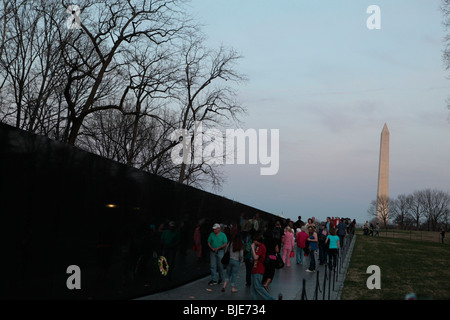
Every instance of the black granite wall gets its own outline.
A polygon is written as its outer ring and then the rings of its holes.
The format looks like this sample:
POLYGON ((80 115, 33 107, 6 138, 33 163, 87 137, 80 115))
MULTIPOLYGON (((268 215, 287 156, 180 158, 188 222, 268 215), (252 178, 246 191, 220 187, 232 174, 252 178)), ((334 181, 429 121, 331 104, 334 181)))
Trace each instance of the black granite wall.
POLYGON ((251 216, 257 214, 270 224, 276 217, 268 213, 201 190, 190 187, 141 171, 49 139, 22 131, 4 124, 0 124, 0 200, 2 255, 0 267, 0 291, 3 299, 129 299, 168 289, 209 274, 209 254, 205 244, 213 223, 237 224, 241 213, 251 216), (172 252, 173 261, 168 275, 164 276, 159 271, 157 259, 163 253, 160 241, 161 231, 167 229, 170 221, 175 222, 175 229, 179 234, 180 242, 172 252), (81 271, 81 289, 68 289, 66 281, 72 275, 66 272, 69 265, 77 265, 81 271), (192 247, 194 229, 201 222, 203 253, 199 261, 192 247))

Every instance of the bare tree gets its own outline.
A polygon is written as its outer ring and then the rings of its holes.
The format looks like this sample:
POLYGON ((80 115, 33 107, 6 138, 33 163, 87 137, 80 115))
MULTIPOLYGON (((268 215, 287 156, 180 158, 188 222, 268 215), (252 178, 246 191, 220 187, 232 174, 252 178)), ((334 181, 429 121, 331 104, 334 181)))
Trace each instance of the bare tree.
POLYGON ((164 109, 161 116, 165 121, 158 121, 152 118, 150 130, 151 135, 144 147, 140 157, 139 168, 158 175, 177 181, 179 171, 178 166, 173 163, 171 156, 171 152, 172 148, 179 144, 180 140, 172 140, 172 134, 177 124, 177 116, 175 112, 169 109, 164 109))
MULTIPOLYGON (((450 30, 450 0, 441 0, 441 10, 443 14, 443 24, 446 30, 450 30)), ((445 45, 442 56, 446 71, 450 69, 450 34, 447 34, 444 39, 444 43, 445 45)), ((447 105, 450 110, 450 101, 448 98, 447 103, 447 105)))
POLYGON ((201 185, 199 177, 209 177, 213 186, 220 187, 223 180, 216 166, 207 161, 198 161, 194 155, 195 151, 194 141, 197 135, 205 133, 197 131, 201 122, 201 128, 206 131, 210 127, 220 127, 237 123, 239 115, 245 112, 245 108, 236 101, 236 88, 231 87, 230 83, 240 83, 246 81, 246 77, 235 70, 236 64, 241 57, 235 50, 221 47, 216 51, 208 50, 204 45, 203 37, 194 36, 182 44, 181 52, 180 70, 182 74, 178 99, 181 105, 180 129, 192 132, 189 141, 183 140, 185 152, 191 152, 190 157, 184 157, 189 161, 183 161, 180 167, 178 181, 182 183, 201 185))
POLYGON ((19 128, 22 128, 26 122, 23 115, 26 113, 27 103, 31 95, 32 70, 39 51, 36 48, 36 42, 39 36, 38 23, 40 16, 38 12, 34 10, 31 2, 26 2, 20 3, 16 1, 5 3, 5 9, 8 10, 4 14, 5 29, 3 31, 1 66, 5 80, 3 81, 7 87, 3 90, 7 91, 6 105, 13 105, 13 112, 11 110, 5 111, 3 117, 8 116, 13 113, 15 118, 14 125, 19 128), (11 16, 8 19, 8 12, 11 16))
POLYGON ((236 63, 241 58, 234 50, 221 47, 214 51, 207 48, 183 9, 184 0, 81 0, 76 7, 63 0, 1 0, 0 26, 0 120, 26 130, 44 135, 141 169, 201 188, 207 182, 218 188, 224 180, 218 165, 207 161, 174 163, 171 154, 172 149, 182 143, 189 144, 193 153, 193 139, 183 141, 171 134, 179 128, 194 133, 196 123, 202 123, 204 129, 235 125, 245 110, 236 100, 237 84, 247 79, 236 71, 236 63))
POLYGON ((141 116, 137 122, 135 115, 125 115, 119 111, 111 109, 95 113, 90 119, 79 142, 86 149, 100 155, 149 172, 175 180, 174 167, 170 160, 170 155, 169 150, 180 142, 170 140, 170 134, 174 131, 173 122, 174 117, 169 115, 167 110, 162 109, 157 111, 162 121, 154 117, 149 117, 141 116))
MULTIPOLYGON (((128 84, 123 86, 122 105, 120 111, 113 108, 100 111, 89 118, 83 127, 83 134, 82 143, 86 149, 112 149, 105 144, 112 144, 116 152, 113 158, 128 165, 143 168, 149 166, 151 159, 146 158, 143 153, 148 154, 148 148, 157 149, 153 141, 158 140, 158 134, 164 134, 168 124, 173 132, 175 125, 175 121, 171 120, 166 110, 171 100, 171 90, 176 81, 176 69, 172 62, 169 49, 153 48, 137 46, 129 50, 126 64, 123 71, 123 82, 128 84), (158 127, 165 128, 161 131, 158 127)), ((157 159, 156 154, 153 159, 157 159)))
POLYGON ((74 145, 86 118, 93 113, 101 110, 112 109, 123 111, 129 90, 120 86, 128 62, 127 58, 134 46, 140 45, 145 46, 160 45, 168 42, 186 27, 186 22, 178 5, 183 1, 179 0, 136 0, 122 1, 99 0, 95 1, 85 1, 81 6, 80 30, 72 30, 77 36, 72 43, 66 43, 66 61, 70 67, 69 75, 65 90, 65 95, 69 110, 69 124, 68 143, 74 145), (76 99, 72 89, 76 82, 84 79, 89 81, 88 90, 83 97, 76 99))
POLYGON ((423 216, 424 216, 423 205, 423 195, 421 191, 414 191, 412 195, 413 199, 412 203, 411 204, 411 214, 415 222, 416 228, 418 230, 420 226, 420 222, 423 216))
POLYGON ((401 194, 397 196, 397 199, 393 200, 390 210, 392 218, 401 228, 409 227, 410 222, 411 220, 411 216, 410 212, 413 201, 412 195, 401 194))
POLYGON ((438 223, 439 223, 446 213, 449 207, 450 203, 450 197, 449 193, 443 191, 437 190, 426 189, 421 191, 422 208, 424 215, 427 219, 428 230, 437 230, 438 223))
POLYGON ((390 208, 395 207, 395 204, 393 200, 388 197, 384 196, 380 196, 377 200, 373 200, 371 203, 369 208, 367 212, 371 216, 375 217, 378 221, 383 223, 384 227, 386 228, 389 222, 390 217, 389 212, 390 214, 390 208))
POLYGON ((0 75, 2 86, 0 101, 1 107, 0 115, 1 121, 12 124, 19 128, 58 139, 65 121, 64 114, 66 110, 63 100, 63 86, 65 75, 60 43, 60 26, 59 22, 64 21, 65 15, 60 2, 56 0, 38 1, 23 0, 19 1, 10 1, 7 7, 10 14, 6 27, 3 31, 3 43, 0 58, 0 75))
MULTIPOLYGON (((0 61, 2 61, 5 50, 6 45, 9 40, 11 35, 8 34, 7 28, 10 22, 14 17, 14 13, 20 5, 17 1, 7 0, 3 0, 0 4, 0 61)), ((0 89, 4 86, 5 80, 5 76, 0 83, 0 89)), ((3 63, 0 66, 2 68, 3 63)), ((2 70, 0 69, 0 75, 2 70)))
POLYGON ((449 229, 450 219, 450 208, 447 208, 443 215, 441 220, 441 224, 443 225, 444 230, 448 230, 449 229))

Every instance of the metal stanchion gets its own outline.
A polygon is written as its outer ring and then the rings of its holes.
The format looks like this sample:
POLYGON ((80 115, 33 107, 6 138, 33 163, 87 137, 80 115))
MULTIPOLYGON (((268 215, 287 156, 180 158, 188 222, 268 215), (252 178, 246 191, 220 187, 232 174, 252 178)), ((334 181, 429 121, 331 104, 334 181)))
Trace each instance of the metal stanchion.
POLYGON ((326 264, 325 267, 324 277, 323 284, 323 295, 322 300, 325 300, 326 289, 327 275, 327 271, 328 267, 326 264))
POLYGON ((307 298, 306 291, 305 286, 306 288, 306 282, 304 278, 302 282, 303 286, 301 298, 301 300, 308 300, 307 298))
POLYGON ((320 289, 319 282, 319 272, 317 269, 316 274, 316 283, 314 295, 314 300, 318 300, 318 294, 320 289))
POLYGON ((336 268, 333 267, 332 273, 333 273, 332 279, 334 280, 332 280, 333 284, 333 292, 335 289, 336 273, 336 268))
MULTIPOLYGON (((338 281, 339 268, 340 264, 341 255, 340 251, 338 251, 337 256, 336 266, 333 271, 334 271, 335 277, 334 281, 338 281)), ((333 284, 333 291, 334 289, 334 282, 333 284)))

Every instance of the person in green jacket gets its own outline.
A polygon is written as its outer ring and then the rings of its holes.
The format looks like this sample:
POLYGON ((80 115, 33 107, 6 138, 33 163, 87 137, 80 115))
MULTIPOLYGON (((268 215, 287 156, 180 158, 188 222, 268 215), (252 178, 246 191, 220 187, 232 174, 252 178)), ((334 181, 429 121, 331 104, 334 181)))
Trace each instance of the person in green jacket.
POLYGON ((213 231, 209 236, 207 242, 210 249, 210 259, 211 275, 211 279, 208 284, 211 285, 220 284, 224 278, 224 269, 221 260, 223 258, 228 241, 225 233, 221 232, 221 225, 217 223, 212 226, 213 231))

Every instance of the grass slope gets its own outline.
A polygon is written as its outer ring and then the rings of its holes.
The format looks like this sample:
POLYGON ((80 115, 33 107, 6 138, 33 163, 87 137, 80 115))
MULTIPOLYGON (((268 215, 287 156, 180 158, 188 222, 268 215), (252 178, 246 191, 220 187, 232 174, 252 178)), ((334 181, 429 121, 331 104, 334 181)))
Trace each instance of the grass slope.
POLYGON ((433 242, 384 237, 377 237, 358 235, 353 251, 342 294, 342 300, 404 300, 407 293, 415 293, 421 299, 450 300, 450 246, 433 242), (381 279, 381 289, 368 289, 366 283, 371 274, 365 273, 369 265, 376 265, 380 267, 381 279))

